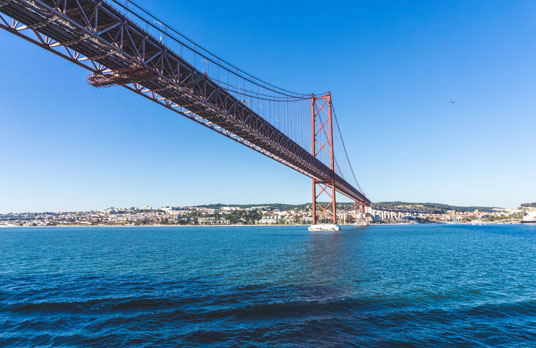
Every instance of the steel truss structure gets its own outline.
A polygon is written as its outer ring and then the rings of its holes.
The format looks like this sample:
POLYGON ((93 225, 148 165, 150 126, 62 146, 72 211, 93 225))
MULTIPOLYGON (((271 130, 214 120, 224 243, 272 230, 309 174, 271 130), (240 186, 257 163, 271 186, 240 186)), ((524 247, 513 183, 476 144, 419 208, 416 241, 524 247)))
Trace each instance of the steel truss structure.
POLYGON ((97 0, 0 0, 0 27, 22 38, 92 72, 87 82, 99 87, 119 85, 229 138, 310 177, 318 183, 329 183, 334 197, 335 190, 356 201, 369 206, 370 202, 364 195, 340 176, 327 166, 272 125, 223 88, 105 1, 97 0))
POLYGON ((312 214, 313 224, 317 224, 317 217, 326 218, 334 224, 337 224, 336 203, 336 192, 334 160, 333 133, 332 103, 331 98, 331 94, 329 91, 326 96, 318 97, 311 95, 311 113, 312 135, 312 154, 316 159, 323 150, 328 153, 330 160, 331 175, 328 180, 321 180, 314 178, 312 180, 312 214), (323 206, 320 200, 327 198, 327 203, 323 206))

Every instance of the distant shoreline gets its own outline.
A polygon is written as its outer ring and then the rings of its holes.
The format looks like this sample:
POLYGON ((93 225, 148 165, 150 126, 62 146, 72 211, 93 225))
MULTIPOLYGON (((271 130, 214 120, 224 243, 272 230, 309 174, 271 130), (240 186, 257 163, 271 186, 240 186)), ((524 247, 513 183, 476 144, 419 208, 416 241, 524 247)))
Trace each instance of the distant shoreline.
MULTIPOLYGON (((289 226, 293 227, 302 226, 310 226, 303 224, 254 224, 250 225, 236 224, 208 225, 158 225, 152 224, 154 225, 67 225, 45 226, 4 226, 0 225, 0 228, 65 228, 91 228, 95 227, 100 228, 104 227, 125 228, 131 228, 154 227, 250 227, 285 226, 289 226)), ((348 225, 340 225, 343 226, 350 226, 348 225)))
MULTIPOLYGON (((188 228, 201 227, 207 227, 211 228, 218 227, 291 227, 308 227, 310 224, 254 224, 250 225, 238 224, 204 225, 162 225, 155 224, 151 225, 67 225, 45 226, 6 226, 0 225, 0 230, 11 228, 107 228, 146 228, 169 227, 184 227, 188 228)), ((355 227, 378 226, 394 226, 398 225, 402 226, 417 225, 466 225, 475 226, 498 225, 527 225, 520 222, 496 223, 498 222, 490 223, 484 223, 480 225, 476 225, 469 223, 452 223, 430 222, 432 223, 420 224, 394 223, 373 223, 366 225, 342 224, 338 225, 342 227, 355 227)))

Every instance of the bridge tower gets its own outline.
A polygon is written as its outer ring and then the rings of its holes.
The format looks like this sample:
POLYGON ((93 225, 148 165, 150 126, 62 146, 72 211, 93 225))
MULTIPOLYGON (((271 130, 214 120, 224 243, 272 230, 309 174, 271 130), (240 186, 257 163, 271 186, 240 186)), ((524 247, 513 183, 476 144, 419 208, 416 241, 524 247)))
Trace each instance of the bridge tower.
POLYGON ((331 178, 327 181, 322 181, 312 178, 312 214, 313 224, 317 224, 317 217, 324 218, 333 224, 337 224, 336 203, 336 194, 334 168, 333 128, 332 115, 332 111, 331 92, 328 92, 325 96, 317 97, 312 93, 311 98, 312 144, 312 154, 315 158, 319 156, 322 151, 326 151, 329 155, 330 160, 331 178), (327 200, 327 203, 324 207, 318 200, 327 200))

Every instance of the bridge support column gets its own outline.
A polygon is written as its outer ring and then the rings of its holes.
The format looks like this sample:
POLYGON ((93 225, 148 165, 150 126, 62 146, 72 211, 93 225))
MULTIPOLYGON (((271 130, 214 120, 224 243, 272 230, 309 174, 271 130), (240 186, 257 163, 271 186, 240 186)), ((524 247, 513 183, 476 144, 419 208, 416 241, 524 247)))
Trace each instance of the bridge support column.
POLYGON ((312 154, 316 159, 322 151, 326 151, 329 155, 330 161, 331 176, 322 180, 312 178, 312 216, 313 224, 316 224, 318 217, 323 222, 337 223, 336 204, 336 194, 334 168, 333 132, 332 115, 331 93, 329 91, 325 96, 317 97, 313 94, 311 96, 311 111, 312 133, 312 154), (327 203, 318 200, 327 200, 327 203))

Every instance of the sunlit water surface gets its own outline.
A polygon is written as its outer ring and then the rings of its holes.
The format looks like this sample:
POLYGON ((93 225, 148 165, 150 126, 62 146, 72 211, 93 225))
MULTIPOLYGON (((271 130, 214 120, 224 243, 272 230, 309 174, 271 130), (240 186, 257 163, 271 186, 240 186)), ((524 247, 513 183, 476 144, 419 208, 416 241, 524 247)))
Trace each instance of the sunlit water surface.
POLYGON ((0 346, 109 347, 243 346, 262 347, 388 347, 401 346, 536 347, 536 226, 488 226, 408 225, 404 226, 376 226, 359 229, 346 228, 338 233, 310 233, 303 227, 37 228, 11 228, 0 230, 0 346))

